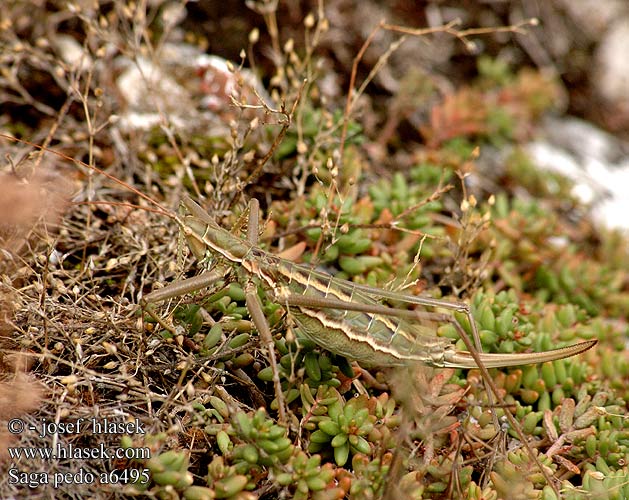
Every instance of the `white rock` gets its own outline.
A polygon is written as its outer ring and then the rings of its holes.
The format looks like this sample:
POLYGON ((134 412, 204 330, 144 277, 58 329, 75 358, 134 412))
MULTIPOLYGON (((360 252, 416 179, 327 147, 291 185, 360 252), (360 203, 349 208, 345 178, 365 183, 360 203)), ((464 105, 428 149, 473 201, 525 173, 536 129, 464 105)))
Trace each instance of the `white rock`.
POLYGON ((119 90, 125 99, 130 110, 141 112, 151 111, 156 112, 156 98, 166 111, 174 111, 181 110, 182 106, 188 99, 188 95, 180 85, 160 68, 145 58, 138 57, 136 61, 128 66, 118 78, 116 82, 119 90))
POLYGON ((91 57, 87 52, 82 45, 77 42, 74 38, 68 35, 56 35, 52 41, 52 44, 55 48, 63 61, 73 70, 87 71, 92 65, 93 61, 91 57))
POLYGON ((564 175, 574 182, 573 194, 584 203, 591 204, 593 217, 596 222, 611 228, 629 230, 629 157, 629 144, 624 142, 586 122, 575 118, 564 117, 560 119, 554 118, 546 120, 543 129, 544 136, 528 144, 525 149, 538 166, 564 175))
POLYGON ((614 23, 603 38, 596 52, 596 71, 592 77, 600 95, 612 103, 624 103, 629 104, 629 17, 625 17, 614 23))

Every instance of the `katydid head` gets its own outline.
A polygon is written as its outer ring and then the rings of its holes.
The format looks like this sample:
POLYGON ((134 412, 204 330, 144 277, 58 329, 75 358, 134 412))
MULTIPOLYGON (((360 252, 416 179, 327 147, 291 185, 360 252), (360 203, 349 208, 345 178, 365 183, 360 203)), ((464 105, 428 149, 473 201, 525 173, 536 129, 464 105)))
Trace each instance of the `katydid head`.
POLYGON ((232 262, 240 262, 251 251, 251 244, 221 227, 197 204, 186 196, 182 201, 183 206, 191 215, 186 215, 180 223, 187 242, 192 252, 198 260, 202 260, 206 257, 208 250, 212 250, 232 262))

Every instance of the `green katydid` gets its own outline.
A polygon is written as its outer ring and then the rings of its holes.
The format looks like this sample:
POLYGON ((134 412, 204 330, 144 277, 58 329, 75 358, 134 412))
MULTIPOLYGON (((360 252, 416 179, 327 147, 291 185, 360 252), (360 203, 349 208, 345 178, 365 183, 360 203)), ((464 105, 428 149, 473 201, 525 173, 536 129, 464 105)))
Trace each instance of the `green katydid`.
MULTIPOLYGON (((480 368, 505 367, 544 362, 580 354, 595 345, 596 341, 581 342, 571 346, 540 353, 500 354, 478 353, 460 324, 451 315, 386 307, 378 302, 377 297, 420 306, 464 312, 475 335, 475 323, 467 304, 411 295, 352 283, 272 255, 257 246, 258 230, 258 201, 251 199, 246 240, 222 228, 195 202, 186 197, 182 203, 188 214, 182 218, 175 216, 195 257, 204 261, 211 255, 219 255, 237 271, 246 282, 246 303, 253 321, 269 351, 269 358, 274 371, 274 382, 280 410, 280 419, 284 418, 281 389, 270 330, 263 313, 256 287, 261 284, 268 292, 273 300, 285 306, 302 334, 324 348, 367 365, 393 366, 419 362, 437 367, 480 368), (452 322, 468 347, 469 352, 457 350, 449 339, 439 337, 412 323, 422 319, 452 322)), ((207 287, 221 279, 225 272, 225 268, 209 270, 198 276, 174 283, 145 296, 142 302, 146 305, 207 287)), ((149 306, 148 311, 155 316, 149 306)))

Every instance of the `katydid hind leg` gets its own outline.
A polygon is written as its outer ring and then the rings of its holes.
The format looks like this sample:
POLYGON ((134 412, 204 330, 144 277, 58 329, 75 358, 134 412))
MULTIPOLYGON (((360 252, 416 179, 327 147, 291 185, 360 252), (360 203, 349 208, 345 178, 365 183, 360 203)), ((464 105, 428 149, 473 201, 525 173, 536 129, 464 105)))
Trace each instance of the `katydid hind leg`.
POLYGON ((261 339, 267 350, 271 367, 273 374, 273 381, 275 394, 278 404, 279 421, 286 424, 285 404, 281 384, 279 377, 279 369, 275 354, 275 345, 273 341, 271 332, 260 302, 255 285, 249 283, 246 288, 245 295, 247 308, 253 322, 257 329, 261 339))
MULTIPOLYGON (((527 452, 534 462, 546 481, 559 496, 559 492, 548 471, 534 452, 529 442, 524 434, 522 427, 513 415, 510 409, 491 376, 487 368, 483 362, 479 353, 475 348, 471 340, 458 321, 454 320, 455 325, 472 358, 473 358, 481 374, 484 384, 487 388, 488 401, 489 405, 494 405, 494 396, 503 409, 509 424, 515 431, 527 452)), ((496 413, 492 410, 492 419, 499 433, 500 428, 496 413)), ((471 317, 469 321, 474 321, 471 317)))
MULTIPOLYGON (((491 383, 489 378, 485 376, 488 371, 481 358, 482 346, 475 320, 472 314, 471 309, 467 304, 462 304, 460 311, 465 314, 471 330, 474 347, 463 327, 456 318, 452 318, 452 322, 459 331, 459 333, 472 357, 481 371, 484 386, 486 391, 488 404, 489 404, 493 423, 497 433, 500 433, 501 428, 495 411, 492 409, 495 405, 494 395, 502 401, 502 399, 496 392, 495 384, 491 383)), ((504 410, 509 414, 509 409, 507 408, 504 410)))

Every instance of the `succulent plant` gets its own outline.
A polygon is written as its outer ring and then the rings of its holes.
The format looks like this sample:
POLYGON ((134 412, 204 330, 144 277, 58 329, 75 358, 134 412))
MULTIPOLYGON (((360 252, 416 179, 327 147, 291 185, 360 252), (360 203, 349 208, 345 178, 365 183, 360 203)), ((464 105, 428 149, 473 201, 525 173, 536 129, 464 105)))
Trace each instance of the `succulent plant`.
POLYGON ((346 464, 351 454, 361 453, 370 456, 372 451, 368 438, 373 429, 376 418, 371 414, 367 405, 368 401, 366 397, 361 396, 350 400, 344 404, 339 400, 327 405, 327 417, 318 422, 318 429, 310 435, 310 444, 308 450, 312 452, 318 452, 331 445, 336 464, 342 467, 346 464))

